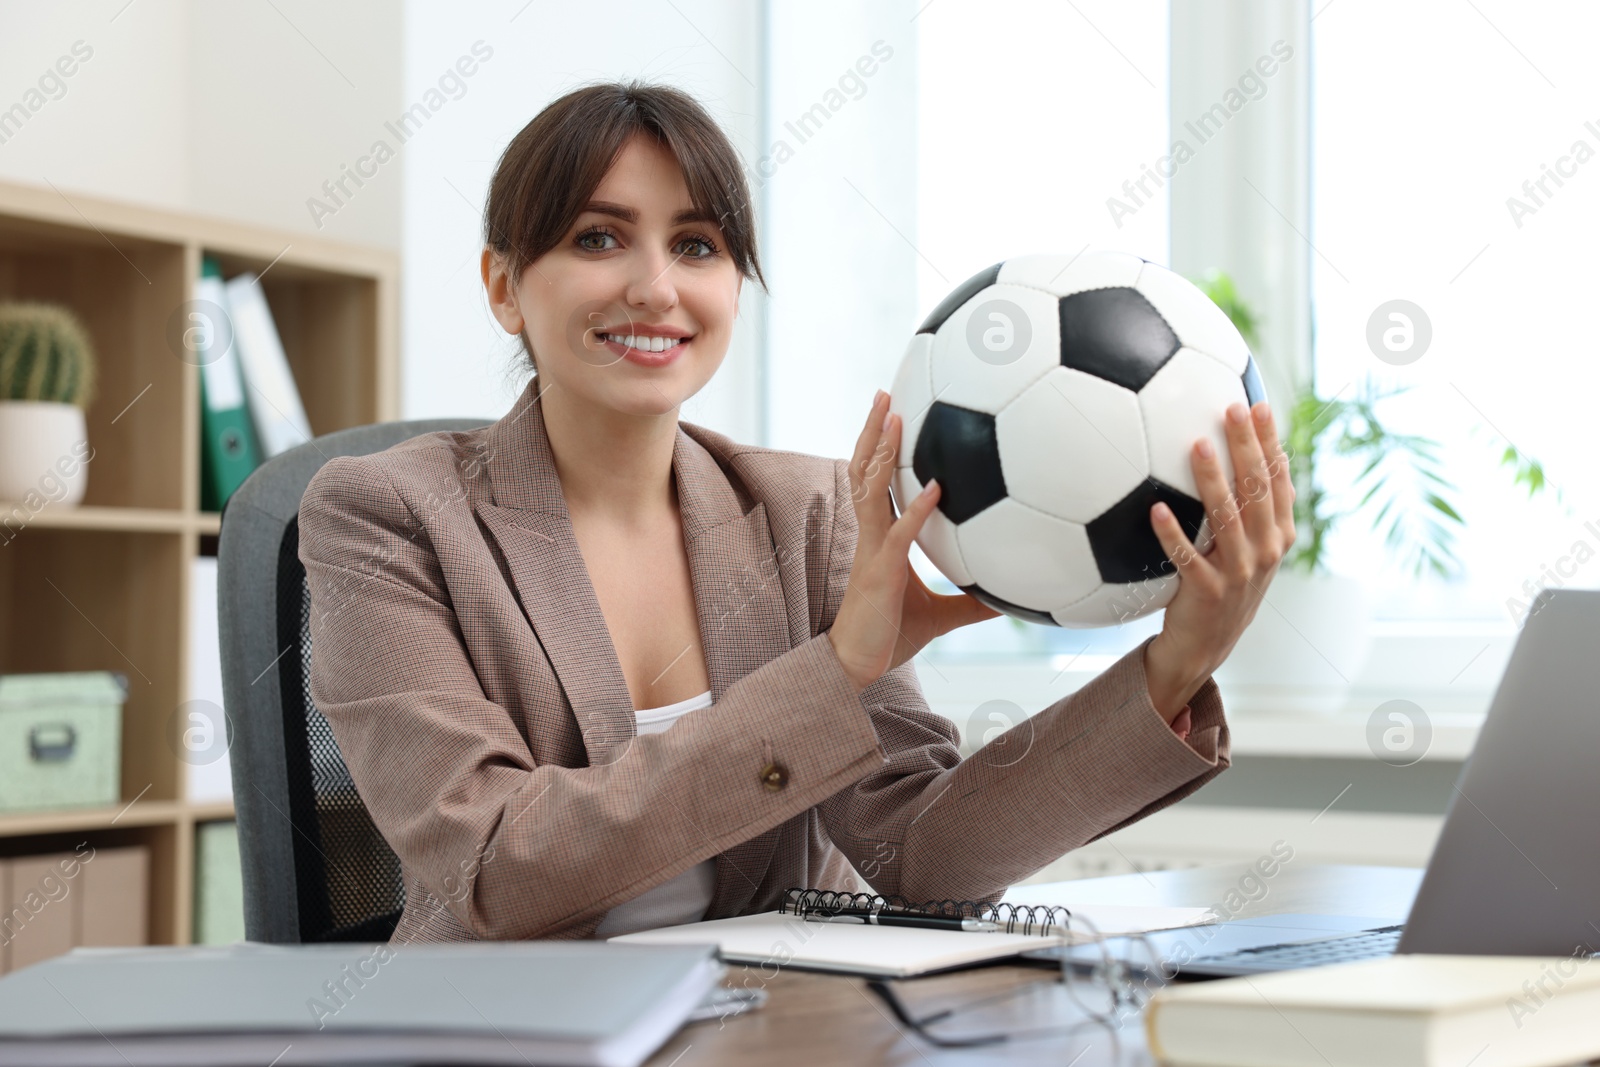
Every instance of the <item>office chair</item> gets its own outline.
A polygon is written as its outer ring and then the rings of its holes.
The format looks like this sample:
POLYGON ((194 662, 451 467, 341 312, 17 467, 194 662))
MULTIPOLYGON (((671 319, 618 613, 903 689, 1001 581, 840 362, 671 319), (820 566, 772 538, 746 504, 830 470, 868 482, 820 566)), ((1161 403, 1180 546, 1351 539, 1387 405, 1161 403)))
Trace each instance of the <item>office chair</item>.
POLYGON ((400 863, 374 825, 355 787, 327 722, 315 706, 309 692, 311 649, 308 584, 298 554, 298 507, 314 473, 332 456, 371 454, 423 433, 477 429, 490 420, 441 419, 375 424, 324 435, 271 458, 250 475, 225 504, 219 544, 218 605, 223 686, 233 788, 242 862, 246 937, 266 942, 388 941, 406 901, 400 863))

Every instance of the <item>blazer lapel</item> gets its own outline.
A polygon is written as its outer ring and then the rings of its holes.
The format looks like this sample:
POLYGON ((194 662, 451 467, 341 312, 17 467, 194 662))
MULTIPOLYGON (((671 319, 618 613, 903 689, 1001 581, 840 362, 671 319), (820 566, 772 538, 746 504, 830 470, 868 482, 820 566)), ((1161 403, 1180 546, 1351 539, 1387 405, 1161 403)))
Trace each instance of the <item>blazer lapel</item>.
POLYGON ((631 698, 574 533, 543 425, 535 377, 511 410, 487 430, 485 462, 493 503, 480 503, 475 509, 493 540, 498 544, 521 605, 555 671, 575 717, 591 765, 604 764, 623 753, 635 731, 631 698))
MULTIPOLYGON (((544 425, 537 377, 531 381, 511 411, 488 430, 485 463, 493 499, 475 509, 501 551, 521 605, 552 664, 576 718, 592 766, 620 759, 637 733, 635 711, 619 661, 574 534, 544 425)), ((801 637, 808 628, 803 552, 781 569, 774 548, 763 502, 746 507, 745 500, 711 453, 679 426, 672 458, 704 661, 715 703, 735 681, 794 647, 789 601, 798 606, 801 637)), ((755 896, 781 832, 775 829, 719 854, 711 914, 730 914, 755 896)))
MULTIPOLYGON (((763 503, 758 502, 747 512, 691 534, 686 526, 686 539, 703 648, 715 703, 732 683, 792 648, 788 618, 783 585, 794 578, 779 571, 763 503)), ((782 833, 781 825, 717 854, 713 896, 707 915, 714 917, 739 913, 758 892, 782 833)), ((716 753, 714 757, 748 762, 753 781, 761 764, 755 738, 749 752, 716 753)), ((680 503, 687 516, 690 504, 680 479, 680 503)), ((680 446, 689 440, 680 428, 680 446)), ((804 574, 799 575, 799 588, 804 589, 804 574)), ((689 469, 699 472, 699 464, 691 463, 689 469)))

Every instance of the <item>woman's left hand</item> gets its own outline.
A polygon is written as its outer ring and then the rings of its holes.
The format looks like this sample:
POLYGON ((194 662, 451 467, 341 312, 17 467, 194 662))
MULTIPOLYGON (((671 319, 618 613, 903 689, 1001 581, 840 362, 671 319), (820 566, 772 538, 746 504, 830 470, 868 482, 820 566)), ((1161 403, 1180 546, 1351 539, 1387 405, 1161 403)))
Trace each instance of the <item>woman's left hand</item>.
POLYGON ((1225 425, 1236 487, 1230 492, 1219 455, 1204 438, 1192 448, 1191 462, 1215 544, 1204 556, 1196 550, 1170 509, 1159 503, 1152 508, 1151 520, 1156 536, 1181 577, 1178 591, 1167 607, 1162 632, 1145 648, 1145 666, 1151 699, 1162 718, 1171 723, 1229 652, 1253 617, 1280 562, 1296 538, 1293 516, 1294 489, 1290 478, 1288 458, 1279 441, 1272 413, 1264 400, 1251 409, 1237 402, 1228 409, 1225 425))

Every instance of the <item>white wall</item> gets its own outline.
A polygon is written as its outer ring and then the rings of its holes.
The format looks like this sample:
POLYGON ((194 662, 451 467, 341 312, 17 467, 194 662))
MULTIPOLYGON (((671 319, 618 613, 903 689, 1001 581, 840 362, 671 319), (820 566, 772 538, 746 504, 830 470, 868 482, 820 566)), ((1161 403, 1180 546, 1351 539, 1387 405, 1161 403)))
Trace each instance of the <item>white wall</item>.
MULTIPOLYGON (((400 149, 404 178, 404 239, 402 417, 502 415, 528 379, 518 342, 501 331, 488 312, 478 271, 484 198, 495 162, 509 140, 551 100, 592 80, 638 78, 671 83, 697 96, 748 159, 758 140, 759 6, 739 0, 676 0, 658 5, 614 0, 579 7, 538 0, 458 7, 408 0, 405 6, 405 105, 417 99, 480 39, 493 53, 466 82, 466 90, 443 107, 400 149)), ((757 286, 747 284, 741 297, 741 315, 725 363, 703 391, 682 406, 680 417, 748 442, 756 439, 757 286)))
MULTIPOLYGON (((70 199, 74 192, 161 207, 204 212, 284 229, 320 232, 304 201, 360 151, 398 108, 400 81, 400 9, 380 0, 324 5, 305 0, 274 0, 274 4, 205 4, 192 0, 98 0, 72 5, 0 0, 0 111, 29 100, 29 91, 77 41, 88 54, 63 86, 32 98, 41 105, 0 146, 0 178, 56 187, 70 199)), ((399 248, 399 175, 371 184, 319 230, 326 237, 399 248)))
MULTIPOLYGON (((305 202, 321 193, 322 183, 341 176, 341 165, 352 166, 400 110, 402 67, 401 8, 387 0, 342 0, 337 5, 304 0, 277 0, 267 3, 193 3, 189 53, 190 201, 195 210, 244 217, 268 226, 315 231, 328 238, 395 249, 401 248, 401 176, 393 166, 384 168, 333 214, 315 218, 305 202)), ((132 19, 147 0, 140 0, 121 17, 132 19)))
POLYGON ((765 231, 773 296, 770 307, 770 445, 828 456, 850 457, 876 388, 888 389, 917 321, 916 168, 917 2, 862 4, 846 0, 822 0, 804 5, 773 3, 769 78, 771 87, 765 191, 765 231))
POLYGON ((0 147, 0 177, 37 184, 53 183, 69 195, 74 191, 177 209, 188 205, 190 182, 186 109, 189 26, 186 4, 153 2, 125 12, 111 22, 122 0, 67 6, 7 0, 0 4, 0 110, 21 102, 40 77, 79 41, 91 54, 65 82, 65 93, 44 103, 0 147))

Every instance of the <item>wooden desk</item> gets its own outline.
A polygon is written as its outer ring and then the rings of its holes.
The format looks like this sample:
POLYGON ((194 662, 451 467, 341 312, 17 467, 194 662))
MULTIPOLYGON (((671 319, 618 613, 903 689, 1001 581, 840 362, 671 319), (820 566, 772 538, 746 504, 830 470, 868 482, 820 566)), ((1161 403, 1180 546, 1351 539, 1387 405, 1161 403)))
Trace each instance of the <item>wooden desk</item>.
MULTIPOLYGON (((753 1013, 687 1026, 650 1061, 650 1067, 687 1067, 821 1065, 1049 1064, 1053 1067, 1150 1064, 1141 1019, 1130 1019, 1116 1035, 1101 1027, 1087 1027, 1077 1035, 969 1050, 943 1050, 906 1031, 858 978, 733 965, 729 984, 760 983, 770 992, 767 1005, 753 1013)), ((1422 873, 1419 869, 1351 866, 1295 866, 1291 861, 1260 885, 1250 881, 1233 899, 1250 896, 1234 918, 1305 911, 1362 915, 1402 915, 1408 910, 1422 873)), ((1061 882, 1050 896, 1062 903, 1108 903, 1209 907, 1239 889, 1245 868, 1231 865, 1061 882)), ((897 983, 897 988, 922 1011, 933 1011, 942 1000, 957 1003, 1041 978, 1040 967, 1005 964, 897 983)))

